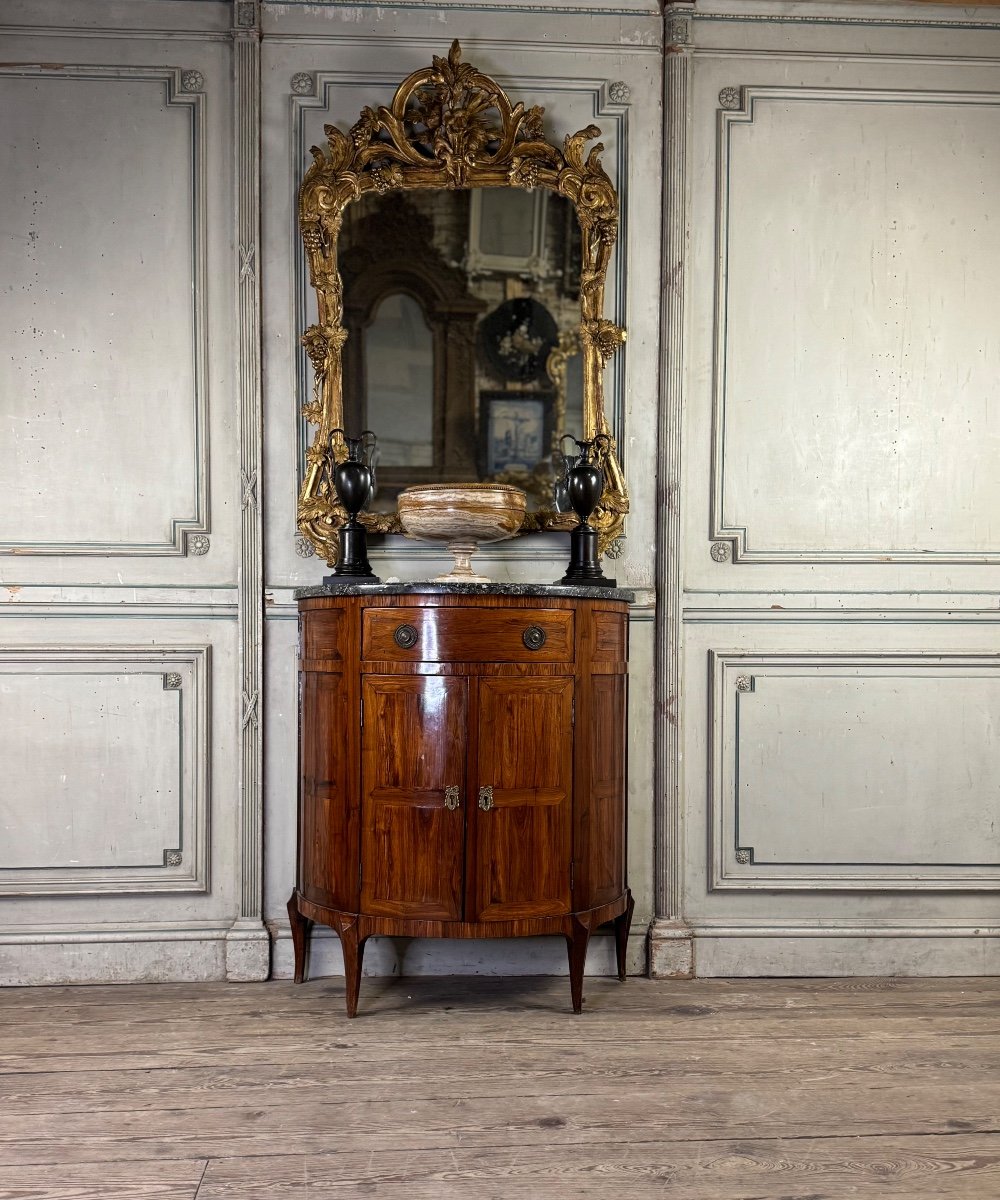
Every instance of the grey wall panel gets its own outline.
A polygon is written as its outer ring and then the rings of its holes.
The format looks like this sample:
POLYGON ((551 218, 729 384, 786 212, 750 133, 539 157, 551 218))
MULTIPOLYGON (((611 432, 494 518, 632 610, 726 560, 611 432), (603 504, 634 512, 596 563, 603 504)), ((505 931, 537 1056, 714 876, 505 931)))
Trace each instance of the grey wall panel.
POLYGON ((718 244, 712 536, 732 539, 740 561, 995 561, 999 537, 992 466, 1000 448, 1000 419, 991 400, 1000 366, 1000 351, 991 335, 995 262, 1000 261, 1000 231, 991 217, 992 198, 1000 188, 1000 92, 750 86, 719 92, 717 204, 718 244))
POLYGON ((0 651, 0 760, 5 764, 0 791, 0 893, 10 896, 204 891, 208 888, 210 714, 209 647, 99 648, 43 647, 0 651))
POLYGON ((709 752, 712 794, 712 888, 717 889, 803 888, 808 889, 996 889, 1000 884, 1000 838, 996 816, 1000 803, 1000 760, 997 748, 996 712, 1000 711, 1000 668, 993 657, 978 655, 731 655, 713 654, 709 752))
POLYGON ((0 389, 7 398, 8 437, 0 440, 0 471, 7 491, 0 531, 0 554, 183 555, 187 536, 207 530, 208 438, 205 366, 207 282, 205 255, 206 185, 203 74, 178 69, 106 66, 0 68, 0 105, 8 115, 10 135, 0 152, 0 173, 9 182, 0 193, 0 271, 6 285, 0 294, 0 319, 8 332, 11 353, 0 358, 0 389), (80 137, 81 113, 92 136, 80 137))

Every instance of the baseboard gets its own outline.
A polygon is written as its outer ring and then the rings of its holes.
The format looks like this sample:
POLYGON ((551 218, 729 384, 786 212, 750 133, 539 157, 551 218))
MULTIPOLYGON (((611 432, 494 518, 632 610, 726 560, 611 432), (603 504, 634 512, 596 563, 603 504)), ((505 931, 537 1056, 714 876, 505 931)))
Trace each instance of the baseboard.
MULTIPOLYGON (((554 936, 496 940, 371 938, 366 945, 363 974, 369 976, 401 976, 483 975, 490 976, 568 975, 567 946, 562 938, 554 936)), ((343 963, 338 936, 327 928, 318 925, 313 927, 308 976, 312 978, 343 975, 343 963)), ((277 920, 267 922, 272 938, 272 978, 291 978, 294 973, 293 953, 288 921, 277 920)), ((585 973, 590 976, 613 976, 617 974, 613 933, 599 932, 590 939, 585 973)), ((627 961, 629 974, 642 975, 646 973, 646 928, 635 929, 630 934, 627 961)))
MULTIPOLYGON (((194 922, 183 925, 130 923, 122 926, 89 928, 82 926, 7 927, 0 930, 0 986, 218 981, 227 979, 227 947, 232 961, 232 944, 226 942, 232 931, 232 922, 194 922)), ((260 958, 258 941, 255 958, 260 958)))
POLYGON ((946 928, 858 926, 803 928, 693 928, 693 973, 699 977, 915 976, 1000 976, 1000 929, 993 927, 956 927, 946 928))
POLYGON ((649 929, 648 972, 651 978, 691 978, 694 972, 693 943, 692 930, 682 922, 666 919, 655 919, 649 929))
MULTIPOLYGON (((168 982, 236 981, 268 978, 292 978, 293 956, 288 920, 268 922, 271 946, 262 927, 244 928, 237 923, 138 924, 102 928, 45 926, 0 928, 0 986, 168 982)), ((365 975, 567 975, 568 965, 565 941, 558 937, 488 941, 372 938, 365 952, 365 975)), ((318 925, 313 932, 310 977, 344 975, 339 939, 327 928, 318 925)), ((600 931, 590 941, 586 974, 593 976, 616 975, 613 934, 600 931)), ((631 932, 627 961, 630 975, 646 974, 646 930, 640 927, 631 932)))

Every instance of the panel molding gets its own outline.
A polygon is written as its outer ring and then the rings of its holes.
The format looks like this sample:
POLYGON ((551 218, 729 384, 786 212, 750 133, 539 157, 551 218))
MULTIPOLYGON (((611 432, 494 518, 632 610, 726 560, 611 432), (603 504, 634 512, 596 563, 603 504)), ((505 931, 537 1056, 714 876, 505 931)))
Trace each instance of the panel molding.
POLYGON ((207 892, 209 887, 210 787, 210 645, 194 646, 128 647, 124 646, 93 647, 44 645, 0 650, 0 678, 9 675, 135 676, 148 675, 161 677, 163 689, 176 693, 179 711, 178 767, 179 777, 178 806, 179 845, 164 847, 161 862, 126 865, 0 867, 0 896, 15 897, 207 892))
POLYGON ((671 952, 682 939, 685 878, 680 728, 681 654, 683 595, 681 574, 683 474, 683 436, 685 373, 685 281, 688 247, 688 152, 691 56, 689 20, 694 4, 678 3, 665 7, 666 36, 674 40, 664 62, 664 169, 665 191, 663 207, 660 381, 662 392, 657 428, 657 454, 660 478, 657 489, 655 565, 656 593, 663 601, 655 606, 654 688, 655 692, 654 759, 654 882, 657 923, 670 925, 671 952))
POLYGON ((109 64, 48 66, 34 65, 0 66, 0 77, 43 79, 50 84, 65 80, 147 82, 164 89, 167 104, 185 109, 190 123, 191 205, 192 236, 191 253, 192 281, 191 295, 193 374, 194 383, 193 408, 194 443, 192 450, 194 486, 190 515, 169 517, 169 532, 164 542, 60 541, 33 542, 14 539, 0 539, 0 556, 11 555, 156 557, 161 556, 185 556, 189 551, 188 539, 202 537, 209 532, 209 493, 207 363, 207 197, 205 96, 201 91, 185 89, 185 77, 190 88, 195 74, 181 68, 116 66, 109 64))
POLYGON ((1000 862, 881 864, 761 861, 753 846, 741 842, 739 815, 739 726, 741 705, 754 702, 755 675, 780 677, 808 671, 821 680, 846 673, 854 677, 865 670, 880 678, 924 673, 929 677, 1000 677, 1000 660, 988 654, 868 654, 794 653, 752 654, 712 650, 709 654, 709 689, 707 729, 709 824, 709 889, 715 891, 895 892, 1000 891, 1000 862))
POLYGON ((258 0, 233 0, 234 95, 233 109, 236 189, 235 206, 236 291, 238 307, 239 444, 241 505, 241 537, 238 591, 239 652, 239 761, 237 858, 239 909, 226 941, 226 976, 228 980, 251 981, 269 977, 270 943, 263 921, 263 884, 264 862, 262 718, 263 672, 263 592, 262 463, 263 419, 261 379, 261 295, 259 270, 261 237, 261 75, 260 8, 258 0))
POLYGON ((965 551, 955 548, 920 550, 880 549, 826 550, 816 547, 770 550, 754 548, 749 528, 737 520, 726 504, 727 341, 729 321, 729 254, 731 137, 734 130, 753 124, 757 102, 766 101, 843 104, 860 102, 1000 108, 1000 92, 768 86, 733 85, 721 89, 717 114, 715 323, 713 358, 710 511, 709 540, 714 543, 711 553, 721 561, 731 556, 723 552, 730 544, 732 563, 852 564, 861 563, 895 564, 1000 565, 1000 552, 965 551))
POLYGON ((938 20, 916 17, 905 17, 889 14, 883 15, 843 16, 841 11, 815 15, 759 12, 727 12, 699 10, 693 13, 693 19, 700 23, 731 23, 765 25, 796 25, 874 27, 926 30, 1000 31, 1000 20, 973 20, 941 15, 938 20))

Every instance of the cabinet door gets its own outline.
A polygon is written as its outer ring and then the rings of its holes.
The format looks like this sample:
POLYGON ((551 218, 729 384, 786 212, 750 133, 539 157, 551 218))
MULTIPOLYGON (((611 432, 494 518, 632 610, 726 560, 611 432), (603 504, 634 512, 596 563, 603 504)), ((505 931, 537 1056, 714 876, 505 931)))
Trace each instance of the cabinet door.
POLYGON ((423 676, 365 676, 363 682, 362 775, 362 911, 369 914, 443 920, 461 919, 463 873, 467 700, 467 681, 459 677, 423 676), (460 807, 446 808, 446 788, 459 787, 460 807))
POLYGON ((571 814, 573 741, 573 679, 565 677, 481 679, 478 684, 474 758, 477 795, 470 795, 469 915, 471 919, 501 921, 562 914, 570 911, 571 814))

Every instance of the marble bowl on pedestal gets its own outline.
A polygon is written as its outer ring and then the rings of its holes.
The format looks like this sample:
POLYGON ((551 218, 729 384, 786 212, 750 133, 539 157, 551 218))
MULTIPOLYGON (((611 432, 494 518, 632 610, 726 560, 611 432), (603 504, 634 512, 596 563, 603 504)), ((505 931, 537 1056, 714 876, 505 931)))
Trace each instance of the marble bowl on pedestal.
POLYGON ((489 583, 491 579, 472 571, 471 558, 481 544, 509 539, 519 532, 526 510, 526 492, 512 485, 487 483, 421 484, 404 489, 398 497, 398 512, 404 533, 411 538, 445 543, 456 562, 451 572, 435 578, 434 582, 489 583))

